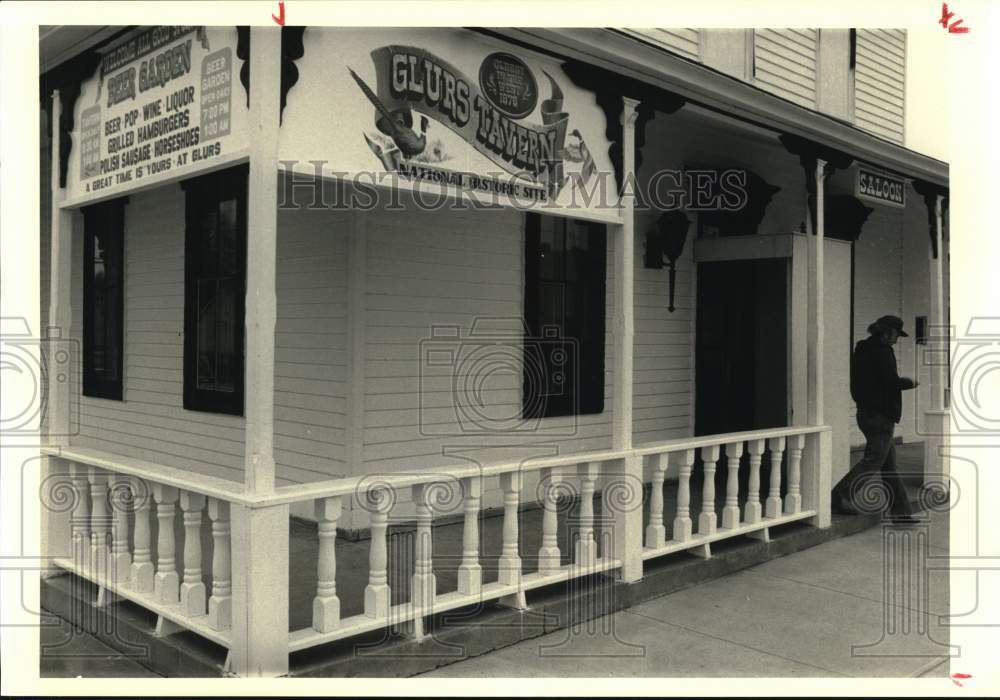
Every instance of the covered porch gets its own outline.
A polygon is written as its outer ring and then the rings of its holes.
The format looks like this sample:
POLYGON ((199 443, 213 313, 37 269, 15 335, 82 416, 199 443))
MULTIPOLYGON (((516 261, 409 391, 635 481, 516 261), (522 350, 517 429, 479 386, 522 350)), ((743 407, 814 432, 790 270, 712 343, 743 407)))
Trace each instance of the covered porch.
MULTIPOLYGON (((706 560, 728 539, 770 540, 772 531, 789 526, 829 529, 835 439, 847 446, 844 422, 833 425, 825 412, 832 378, 826 360, 825 189, 832 150, 799 140, 785 143, 798 187, 786 191, 807 231, 783 234, 799 252, 789 388, 796 415, 775 427, 695 436, 688 413, 671 423, 636 397, 660 397, 695 374, 692 364, 654 365, 636 351, 638 334, 674 334, 673 323, 692 327, 696 310, 692 252, 659 268, 641 268, 649 220, 636 214, 635 193, 626 186, 610 208, 553 214, 607 227, 605 407, 578 420, 547 418, 528 438, 516 431, 454 432, 448 420, 424 419, 455 406, 421 402, 429 395, 451 392, 448 375, 411 369, 437 318, 490 316, 497 300, 521 309, 521 213, 462 214, 451 227, 473 238, 497 238, 493 248, 456 254, 453 268, 470 267, 470 279, 418 274, 432 263, 383 232, 408 222, 431 251, 453 250, 449 239, 420 225, 426 212, 385 213, 385 230, 371 224, 384 214, 340 213, 321 223, 334 248, 311 249, 323 215, 281 206, 288 179, 316 176, 312 165, 280 170, 282 132, 297 135, 292 101, 282 123, 282 43, 278 31, 252 29, 247 149, 219 165, 248 162, 244 415, 206 417, 160 411, 154 436, 137 425, 108 428, 110 409, 76 397, 71 386, 53 380, 50 387, 49 434, 68 437, 46 448, 52 483, 69 484, 70 507, 49 509, 46 525, 54 567, 95 583, 98 608, 124 598, 155 615, 155 633, 164 636, 188 631, 225 650, 222 669, 238 675, 285 675, 295 654, 321 654, 329 645, 395 627, 420 640, 436 616, 494 602, 523 611, 532 592, 598 575, 635 585, 665 557, 684 551, 706 560), (638 309, 637 276, 664 283, 680 273, 677 317, 638 309), (372 262, 404 268, 420 283, 408 288, 372 262), (478 256, 490 254, 515 286, 488 276, 478 256), (322 286, 291 286, 286 279, 301 274, 327 279, 322 286), (166 451, 173 431, 190 431, 192 443, 166 451), (122 436, 109 448, 99 432, 139 435, 138 447, 122 436), (495 298, 460 297, 477 286, 498 289, 495 298), (73 437, 74 410, 78 420, 97 432, 73 437), (285 341, 296 332, 319 344, 292 346, 285 341), (643 372, 664 372, 638 394, 643 372), (212 449, 213 432, 232 449, 212 449), (417 417, 393 424, 392 411, 417 417), (450 294, 429 294, 429 287, 447 287, 450 294), (637 411, 653 426, 641 431, 637 411), (309 423, 325 412, 330 424, 309 423), (301 315, 310 304, 326 310, 301 315), (344 363, 325 357, 342 351, 344 363)), ((679 109, 657 90, 627 80, 606 120, 617 136, 622 182, 650 177, 637 166, 637 152, 646 154, 646 169, 669 144, 651 129, 642 151, 636 150, 638 125, 679 109)), ((61 198, 58 130, 54 130, 51 323, 71 328, 72 211, 81 202, 61 198)), ((164 394, 175 366, 130 365, 145 392, 164 394)), ((180 211, 165 181, 133 195, 132 207, 153 203, 170 213, 180 211)), ((305 53, 300 92, 324 78, 305 53)), ((177 318, 139 317, 160 332, 177 318)), ((488 395, 517 394, 520 376, 488 395)), ((134 255, 141 250, 143 231, 131 231, 134 255)), ((940 259, 930 264, 940 289, 940 259)))

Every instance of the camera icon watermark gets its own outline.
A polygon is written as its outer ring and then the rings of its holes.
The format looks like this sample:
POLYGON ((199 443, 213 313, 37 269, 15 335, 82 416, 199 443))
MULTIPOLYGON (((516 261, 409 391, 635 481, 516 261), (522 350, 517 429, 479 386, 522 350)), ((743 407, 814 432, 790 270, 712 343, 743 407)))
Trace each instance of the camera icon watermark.
MULTIPOLYGON (((1 317, 0 322, 0 369, 4 393, 16 399, 6 404, 0 418, 0 431, 9 436, 28 435, 39 430, 39 420, 46 415, 51 377, 64 388, 73 403, 79 399, 71 389, 71 379, 79 374, 80 349, 78 341, 63 337, 59 328, 49 328, 45 337, 39 337, 32 333, 28 321, 22 317, 1 317)), ((53 438, 64 432, 71 435, 74 431, 72 422, 68 421, 65 429, 56 426, 49 420, 48 435, 53 438)), ((70 405, 70 417, 74 414, 70 405)))
POLYGON ((457 324, 433 325, 428 336, 420 341, 419 378, 419 428, 421 435, 451 437, 494 435, 524 435, 544 430, 546 437, 564 437, 577 435, 580 393, 579 342, 574 338, 563 336, 556 327, 543 328, 539 336, 531 334, 523 320, 518 318, 475 318, 467 335, 457 324), (555 420, 545 420, 550 416, 560 416, 555 420))
POLYGON ((952 427, 954 432, 993 436, 1000 435, 1000 410, 990 407, 986 400, 988 396, 995 395, 1000 387, 1000 317, 979 317, 971 319, 963 336, 955 338, 950 347, 950 368, 952 373, 951 408, 952 427))

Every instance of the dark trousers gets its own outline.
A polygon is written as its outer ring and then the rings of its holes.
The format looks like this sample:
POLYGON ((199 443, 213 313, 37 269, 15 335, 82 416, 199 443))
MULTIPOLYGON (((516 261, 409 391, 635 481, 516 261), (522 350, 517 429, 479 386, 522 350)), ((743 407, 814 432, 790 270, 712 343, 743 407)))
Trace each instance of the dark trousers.
POLYGON ((893 434, 895 424, 892 419, 874 411, 859 408, 857 412, 857 422, 866 439, 864 456, 838 483, 833 490, 835 495, 846 503, 853 503, 864 511, 864 503, 881 500, 877 496, 871 495, 867 498, 851 498, 857 494, 865 493, 865 481, 873 478, 880 472, 882 481, 889 488, 891 497, 890 508, 892 513, 898 515, 911 515, 912 511, 906 490, 896 469, 896 464, 893 434))

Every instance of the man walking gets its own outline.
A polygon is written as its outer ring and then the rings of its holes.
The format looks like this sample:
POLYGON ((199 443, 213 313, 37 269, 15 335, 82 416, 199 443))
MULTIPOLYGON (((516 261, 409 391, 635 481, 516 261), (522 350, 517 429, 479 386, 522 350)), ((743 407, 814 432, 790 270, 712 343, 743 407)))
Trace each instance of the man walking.
POLYGON ((894 523, 907 524, 918 522, 913 516, 908 496, 896 468, 893 438, 894 425, 901 419, 901 391, 915 388, 919 383, 898 375, 896 360, 892 347, 900 337, 908 337, 903 330, 903 320, 895 316, 888 315, 880 318, 868 327, 869 337, 856 343, 851 363, 851 394, 857 405, 857 422, 866 439, 864 456, 833 489, 832 504, 834 509, 843 513, 855 513, 850 495, 861 491, 863 479, 872 479, 878 471, 891 494, 891 516, 894 523))

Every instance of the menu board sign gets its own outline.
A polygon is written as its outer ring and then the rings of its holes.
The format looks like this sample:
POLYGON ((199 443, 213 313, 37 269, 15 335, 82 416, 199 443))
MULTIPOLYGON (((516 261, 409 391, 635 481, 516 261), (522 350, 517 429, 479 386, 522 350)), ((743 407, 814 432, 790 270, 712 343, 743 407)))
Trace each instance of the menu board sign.
POLYGON ((236 28, 180 27, 151 27, 109 50, 103 57, 98 73, 84 84, 75 106, 74 130, 67 178, 68 200, 80 203, 126 192, 162 180, 191 175, 239 157, 247 146, 247 111, 245 94, 239 80, 235 54, 236 28))

